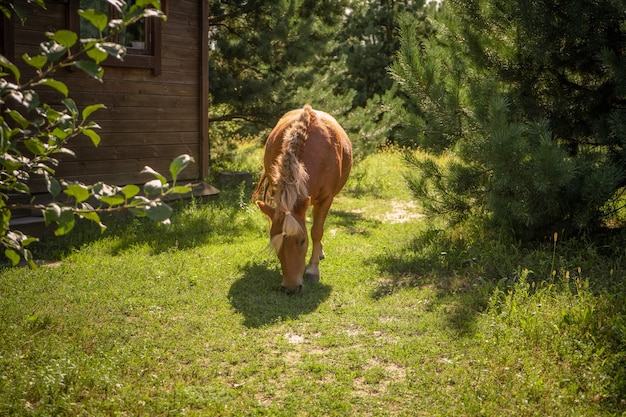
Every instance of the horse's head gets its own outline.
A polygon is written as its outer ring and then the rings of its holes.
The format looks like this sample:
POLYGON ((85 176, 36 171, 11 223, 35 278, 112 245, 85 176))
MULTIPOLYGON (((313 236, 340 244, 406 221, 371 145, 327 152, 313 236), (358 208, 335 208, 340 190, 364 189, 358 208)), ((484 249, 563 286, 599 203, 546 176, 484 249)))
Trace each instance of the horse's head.
POLYGON ((310 202, 310 198, 295 207, 292 212, 283 212, 274 208, 263 202, 257 200, 257 204, 261 211, 271 220, 270 235, 270 243, 277 254, 281 265, 282 277, 282 287, 288 294, 292 294, 300 292, 303 286, 303 276, 306 264, 305 259, 308 247, 308 237, 305 224, 306 211, 310 202))

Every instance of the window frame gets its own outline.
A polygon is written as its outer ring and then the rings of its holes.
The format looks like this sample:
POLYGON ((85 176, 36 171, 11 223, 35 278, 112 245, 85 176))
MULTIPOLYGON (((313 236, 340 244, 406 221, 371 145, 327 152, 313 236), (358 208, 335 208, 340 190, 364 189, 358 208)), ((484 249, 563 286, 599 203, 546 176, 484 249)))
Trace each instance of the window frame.
MULTIPOLYGON (((162 71, 161 67, 162 55, 162 20, 155 17, 149 17, 145 19, 145 28, 146 44, 144 49, 127 47, 126 54, 122 60, 113 57, 109 57, 100 65, 114 67, 139 68, 151 69, 154 75, 160 75, 162 71)), ((80 17, 77 12, 80 8, 80 0, 69 0, 68 15, 68 21, 69 29, 80 36, 80 17)), ((161 0, 161 9, 165 14, 167 10, 167 0, 161 0)))

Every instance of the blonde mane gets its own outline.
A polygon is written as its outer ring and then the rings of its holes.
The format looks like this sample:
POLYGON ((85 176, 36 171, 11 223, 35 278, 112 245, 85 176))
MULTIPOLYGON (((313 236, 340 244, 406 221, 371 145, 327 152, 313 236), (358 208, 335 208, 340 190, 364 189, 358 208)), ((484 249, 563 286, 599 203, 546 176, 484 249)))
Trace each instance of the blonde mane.
POLYGON ((282 245, 283 240, 285 236, 304 236, 305 232, 292 214, 298 204, 306 200, 309 194, 308 185, 309 176, 301 159, 301 155, 307 135, 309 125, 314 114, 310 105, 305 105, 299 118, 290 124, 282 133, 282 146, 274 164, 268 173, 263 173, 262 180, 265 184, 264 199, 268 200, 268 188, 270 188, 269 195, 278 215, 284 217, 283 222, 282 233, 272 237, 271 244, 277 252, 282 245))

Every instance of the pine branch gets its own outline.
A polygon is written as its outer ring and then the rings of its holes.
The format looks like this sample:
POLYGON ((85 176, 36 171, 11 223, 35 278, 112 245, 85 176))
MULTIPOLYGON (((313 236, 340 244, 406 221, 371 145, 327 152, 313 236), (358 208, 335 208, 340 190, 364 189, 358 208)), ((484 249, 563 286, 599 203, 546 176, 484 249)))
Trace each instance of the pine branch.
POLYGON ((250 122, 257 123, 261 122, 261 120, 253 115, 240 114, 234 113, 230 113, 232 114, 227 114, 219 116, 209 116, 209 123, 215 123, 231 121, 236 120, 242 120, 250 122))

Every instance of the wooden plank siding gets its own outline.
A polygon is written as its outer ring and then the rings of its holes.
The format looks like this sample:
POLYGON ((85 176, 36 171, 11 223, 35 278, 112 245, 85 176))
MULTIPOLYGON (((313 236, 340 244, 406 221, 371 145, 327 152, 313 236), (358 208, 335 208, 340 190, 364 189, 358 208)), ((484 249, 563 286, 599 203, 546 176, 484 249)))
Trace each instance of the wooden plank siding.
MULTIPOLYGON (((205 0, 167 0, 167 21, 160 23, 160 66, 156 75, 154 69, 111 66, 104 63, 104 82, 100 83, 78 70, 60 71, 53 77, 68 84, 70 96, 81 108, 90 104, 101 103, 108 107, 95 112, 90 118, 102 127, 98 132, 103 140, 96 149, 86 137, 77 138, 69 146, 76 154, 76 158, 63 157, 57 171, 57 178, 89 184, 99 181, 120 185, 146 182, 150 177, 139 173, 146 164, 167 176, 170 161, 184 152, 192 155, 195 160, 181 175, 180 180, 200 180, 207 177, 209 168, 208 117, 208 75, 207 64, 208 6, 205 0)), ((47 0, 47 11, 30 6, 25 27, 14 21, 12 28, 14 57, 8 57, 19 65, 26 78, 30 70, 21 65, 20 56, 25 52, 32 55, 38 53, 38 44, 45 40, 44 32, 70 27, 70 0, 47 0)), ((59 102, 61 98, 57 92, 43 93, 41 98, 47 102, 59 102)), ((31 185, 33 192, 44 191, 42 180, 34 180, 31 185)))

